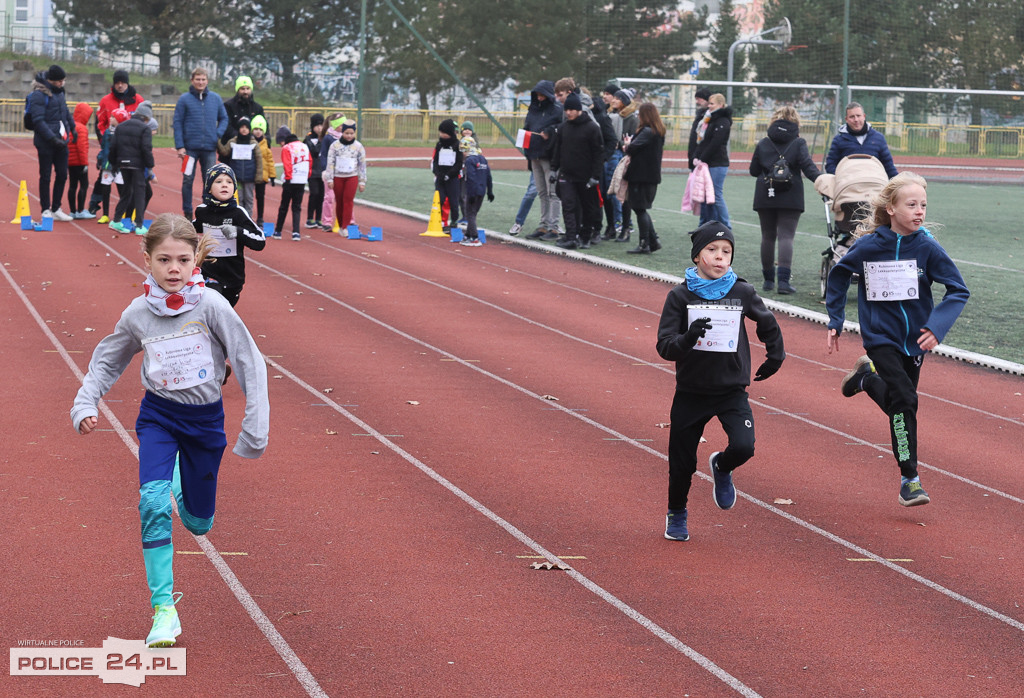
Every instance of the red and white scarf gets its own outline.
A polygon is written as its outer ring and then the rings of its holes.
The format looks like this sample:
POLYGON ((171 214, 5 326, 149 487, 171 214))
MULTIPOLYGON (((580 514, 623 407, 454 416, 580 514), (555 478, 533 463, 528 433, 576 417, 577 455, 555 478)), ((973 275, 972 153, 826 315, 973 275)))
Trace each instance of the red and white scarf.
POLYGON ((205 282, 200 269, 195 267, 190 279, 179 292, 169 293, 160 287, 150 273, 144 283, 145 297, 152 312, 159 316, 175 316, 193 309, 199 302, 205 289, 205 282))

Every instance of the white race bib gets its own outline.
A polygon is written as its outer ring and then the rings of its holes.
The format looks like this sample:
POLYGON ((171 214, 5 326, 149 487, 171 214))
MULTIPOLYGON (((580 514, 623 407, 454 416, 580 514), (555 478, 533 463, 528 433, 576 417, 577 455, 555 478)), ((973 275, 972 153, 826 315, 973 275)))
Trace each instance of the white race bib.
POLYGON ((237 251, 237 237, 229 239, 224 234, 223 230, 219 227, 204 223, 203 226, 204 234, 209 235, 212 240, 216 243, 216 247, 210 252, 210 257, 231 257, 236 255, 237 251))
POLYGON ((456 161, 456 155, 455 151, 449 148, 444 148, 438 151, 438 165, 449 167, 454 165, 456 161))
POLYGON ((707 330, 704 337, 698 339, 694 349, 699 351, 733 353, 738 350, 739 330, 743 321, 742 306, 713 305, 687 305, 687 327, 699 318, 710 318, 711 328, 707 330))
POLYGON ((232 143, 232 151, 231 158, 234 160, 253 160, 253 144, 244 144, 232 143))
POLYGON ((193 387, 214 379, 215 372, 210 339, 197 326, 178 334, 166 335, 142 340, 148 362, 148 376, 156 384, 167 390, 181 390, 193 387))
POLYGON ((868 301, 891 301, 914 300, 919 299, 919 280, 916 259, 902 260, 863 262, 866 291, 866 297, 868 301))
POLYGON ((349 156, 350 157, 338 157, 335 162, 335 173, 342 175, 351 175, 356 174, 358 167, 358 162, 357 158, 349 156))
POLYGON ((111 185, 114 181, 114 173, 109 170, 104 170, 101 174, 101 183, 105 185, 111 185))
POLYGON ((117 184, 124 184, 124 180, 122 174, 120 170, 118 170, 115 175, 113 181, 117 184))

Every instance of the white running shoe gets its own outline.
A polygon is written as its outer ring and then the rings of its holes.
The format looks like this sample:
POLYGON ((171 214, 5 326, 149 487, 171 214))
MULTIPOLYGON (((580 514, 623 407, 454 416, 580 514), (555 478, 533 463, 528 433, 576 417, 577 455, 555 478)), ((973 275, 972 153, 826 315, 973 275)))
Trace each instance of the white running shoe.
POLYGON ((59 208, 52 212, 52 216, 55 221, 68 222, 75 219, 69 214, 62 211, 63 210, 59 208))
POLYGON ((512 227, 510 228, 509 233, 510 235, 515 236, 520 233, 522 229, 522 225, 518 223, 514 223, 512 227))

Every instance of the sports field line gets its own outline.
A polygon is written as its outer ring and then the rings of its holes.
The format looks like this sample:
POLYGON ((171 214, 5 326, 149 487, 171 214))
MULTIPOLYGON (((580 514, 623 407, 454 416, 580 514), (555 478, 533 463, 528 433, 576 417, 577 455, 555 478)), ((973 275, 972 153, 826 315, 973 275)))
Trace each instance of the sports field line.
MULTIPOLYGON (((513 390, 543 403, 547 409, 555 409, 662 460, 667 461, 667 455, 586 416, 577 411, 548 400, 542 395, 478 366, 475 362, 466 360, 387 323, 319 289, 261 262, 255 262, 258 266, 338 306, 411 342, 463 366, 513 390)), ((1024 623, 1012 618, 916 573, 841 537, 758 499, 737 489, 737 495, 756 505, 849 550, 882 564, 892 571, 1024 633, 1024 623)), ((786 415, 835 434, 844 434, 838 430, 775 407, 758 402, 764 407, 778 414, 786 415)), ((993 492, 1024 505, 1024 500, 977 483, 971 483, 987 491, 993 492)), ((381 443, 400 455, 406 453, 382 434, 377 438, 381 443)), ((424 465, 422 469, 411 454, 416 466, 439 482, 449 482, 424 465)), ((385 264, 334 247, 339 252, 388 268, 385 264)), ((442 285, 406 272, 401 272, 412 278, 445 289, 442 285)), ((545 550, 542 554, 538 545, 535 549, 554 563, 560 562, 559 558, 545 550)), ((937 468, 920 464, 937 472, 948 474, 965 483, 970 481, 937 468)), ((854 441, 888 452, 884 449, 856 437, 848 436, 854 441)), ((697 472, 698 476, 709 482, 713 479, 708 474, 697 472)), ((324 400, 321 392, 310 386, 306 388, 324 400)), ((500 524, 503 519, 487 514, 489 518, 500 524)), ((638 359, 640 363, 663 368, 638 359)), ((536 326, 545 327, 539 323, 529 321, 536 326)), ((473 296, 454 291, 468 298, 473 296)), ((283 369, 278 363, 272 363, 276 367, 283 369)), ((357 424, 365 426, 360 419, 357 424)), ((349 413, 341 411, 348 418, 349 413)), ((351 419, 358 420, 353 414, 351 419)))
MULTIPOLYGON (((230 590, 265 637, 291 671, 301 686, 311 698, 327 698, 328 694, 323 689, 255 601, 208 538, 191 534, 223 579, 230 590)), ((55 348, 80 384, 84 379, 84 375, 61 342, 49 328, 44 320, 4 266, 0 264, 0 270, 10 286, 18 296, 43 333, 55 348)), ((101 400, 99 408, 134 458, 138 459, 138 447, 133 438, 105 403, 101 400)), ((85 234, 130 264, 142 274, 142 269, 90 233, 85 234)))

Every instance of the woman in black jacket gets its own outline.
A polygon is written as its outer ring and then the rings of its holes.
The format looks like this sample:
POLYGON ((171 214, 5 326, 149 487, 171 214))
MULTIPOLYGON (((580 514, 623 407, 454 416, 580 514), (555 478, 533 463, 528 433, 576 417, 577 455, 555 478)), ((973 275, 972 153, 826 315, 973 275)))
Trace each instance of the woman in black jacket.
POLYGON ((775 279, 775 247, 778 242, 778 293, 791 295, 796 290, 790 283, 794 239, 798 221, 804 209, 804 190, 801 172, 813 182, 821 174, 809 155, 806 141, 799 136, 799 118, 794 107, 785 106, 776 110, 768 127, 768 135, 759 142, 752 157, 749 170, 751 176, 757 177, 754 194, 753 208, 759 215, 762 236, 760 249, 765 291, 773 290, 775 279), (780 156, 785 158, 791 174, 789 186, 770 182, 767 177, 780 156))
POLYGON ((697 127, 697 141, 693 156, 695 160, 699 160, 708 166, 714 188, 715 204, 701 204, 700 225, 716 220, 731 229, 728 210, 724 198, 724 184, 729 164, 728 146, 732 123, 732 110, 726 103, 724 95, 716 93, 709 98, 707 111, 697 127))
POLYGON ((661 169, 666 130, 655 104, 647 102, 640 105, 638 112, 638 130, 633 138, 625 137, 625 152, 631 158, 624 177, 628 184, 628 201, 636 217, 639 236, 639 241, 637 247, 627 252, 637 254, 648 254, 659 250, 661 246, 648 211, 652 207, 658 185, 661 181, 661 169))

